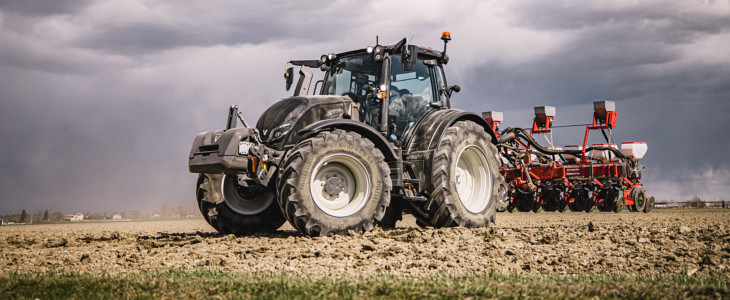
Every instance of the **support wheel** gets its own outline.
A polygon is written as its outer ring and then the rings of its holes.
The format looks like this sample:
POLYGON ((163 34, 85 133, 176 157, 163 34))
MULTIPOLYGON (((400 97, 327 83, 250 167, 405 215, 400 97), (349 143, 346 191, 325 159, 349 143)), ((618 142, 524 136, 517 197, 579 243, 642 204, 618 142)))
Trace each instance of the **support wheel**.
POLYGON ((601 189, 598 193, 598 199, 603 199, 602 203, 596 205, 599 211, 603 212, 607 212, 614 211, 616 207, 619 200, 619 193, 616 189, 608 188, 606 189, 601 189))
POLYGON ((647 199, 645 206, 643 210, 644 213, 648 213, 649 212, 653 209, 655 204, 655 200, 653 196, 652 196, 647 199))
POLYGON ((279 185, 279 203, 288 221, 298 230, 304 234, 312 236, 323 236, 342 233, 352 230, 359 232, 372 230, 375 223, 382 220, 390 203, 390 193, 392 186, 389 169, 380 150, 369 140, 354 132, 336 130, 331 132, 323 132, 296 145, 285 158, 281 169, 279 185))
POLYGON ((499 200, 496 210, 498 212, 502 212, 507 211, 509 205, 510 199, 509 187, 505 184, 501 184, 498 191, 499 196, 498 200, 499 200))
POLYGON ((499 166, 496 155, 496 148, 491 142, 491 138, 484 128, 471 121, 459 121, 448 128, 444 134, 433 157, 431 189, 427 193, 431 195, 426 202, 410 202, 419 208, 413 214, 422 221, 435 227, 459 226, 468 227, 483 227, 488 226, 490 222, 494 222, 496 206, 500 196, 500 187, 504 181, 503 177, 499 174, 499 166))
POLYGON ((543 193, 543 198, 545 199, 545 203, 543 205, 543 210, 548 211, 555 211, 559 209, 561 199, 560 195, 560 191, 556 189, 550 188, 552 189, 546 189, 543 193))
POLYGON ((515 195, 515 197, 516 207, 519 212, 528 212, 532 211, 535 202, 534 198, 533 193, 529 192, 517 191, 515 195))
POLYGON ((236 177, 219 174, 200 174, 198 179, 197 196, 199 207, 204 218, 213 228, 224 234, 249 234, 257 232, 273 232, 286 221, 275 202, 275 194, 264 187, 245 187, 238 185, 236 177))
POLYGON ((637 187, 632 188, 631 192, 630 193, 631 195, 634 199, 634 204, 630 206, 632 206, 632 211, 639 212, 643 212, 645 208, 647 200, 645 190, 642 188, 637 186, 637 187))
POLYGON ((595 199, 592 197, 586 197, 584 201, 585 201, 585 212, 588 213, 592 212, 595 207, 595 199))
POLYGON ((570 194, 568 206, 571 211, 576 212, 581 211, 585 211, 587 205, 588 199, 588 192, 584 189, 581 188, 577 189, 573 189, 570 194))
POLYGON ((618 213, 622 211, 625 207, 625 200, 623 196, 617 195, 616 198, 616 204, 614 208, 613 207, 613 212, 618 213))

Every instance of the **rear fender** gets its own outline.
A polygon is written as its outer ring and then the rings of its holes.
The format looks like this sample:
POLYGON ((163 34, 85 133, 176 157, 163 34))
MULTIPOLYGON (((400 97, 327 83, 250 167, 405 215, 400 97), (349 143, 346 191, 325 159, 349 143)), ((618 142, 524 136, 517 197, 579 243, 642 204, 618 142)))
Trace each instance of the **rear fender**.
POLYGON ((423 192, 429 189, 431 179, 433 155, 437 150, 445 132, 449 127, 459 121, 466 120, 474 122, 483 127, 486 132, 491 136, 492 143, 496 144, 497 140, 494 131, 488 123, 478 115, 474 113, 455 109, 446 109, 434 111, 426 116, 419 123, 405 149, 406 153, 405 159, 412 177, 414 177, 421 183, 426 183, 418 185, 418 191, 423 192))

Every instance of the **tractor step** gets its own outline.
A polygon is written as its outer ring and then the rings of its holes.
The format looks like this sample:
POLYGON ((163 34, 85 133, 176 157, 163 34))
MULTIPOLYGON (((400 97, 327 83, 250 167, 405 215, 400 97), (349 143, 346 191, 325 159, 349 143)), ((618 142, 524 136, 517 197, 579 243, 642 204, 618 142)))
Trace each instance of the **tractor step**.
POLYGON ((405 200, 417 202, 425 202, 429 199, 428 198, 421 196, 403 196, 404 201, 405 200))

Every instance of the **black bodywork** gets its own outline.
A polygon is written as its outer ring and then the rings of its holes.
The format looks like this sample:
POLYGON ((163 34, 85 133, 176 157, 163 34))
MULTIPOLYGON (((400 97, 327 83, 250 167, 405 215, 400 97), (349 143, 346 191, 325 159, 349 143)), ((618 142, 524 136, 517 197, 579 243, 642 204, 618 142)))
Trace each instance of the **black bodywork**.
MULTIPOLYGON (((317 95, 302 94, 310 87, 305 77, 308 67, 318 67, 327 72, 325 78, 330 74, 332 65, 340 58, 372 53, 365 49, 330 55, 319 60, 307 61, 290 61, 289 63, 302 68, 295 96, 278 101, 265 111, 257 122, 255 130, 251 128, 235 128, 235 118, 241 115, 236 113, 229 114, 229 124, 227 130, 201 133, 195 140, 190 153, 189 170, 196 173, 220 173, 239 174, 262 185, 270 186, 276 176, 278 167, 287 151, 303 140, 323 131, 339 129, 355 132, 371 140, 383 154, 391 170, 392 196, 406 198, 404 188, 408 187, 412 189, 411 195, 421 195, 429 190, 433 156, 446 129, 457 121, 470 120, 484 127, 496 144, 495 132, 480 116, 474 113, 450 108, 451 91, 459 89, 447 87, 442 67, 449 59, 440 51, 405 44, 405 39, 393 46, 380 46, 383 51, 383 70, 379 77, 382 90, 374 87, 360 95, 324 95, 326 82, 321 85, 317 95), (408 132, 395 136, 394 120, 387 117, 392 93, 389 83, 391 76, 388 64, 395 55, 405 68, 412 68, 415 62, 428 65, 428 70, 439 72, 440 88, 434 84, 434 101, 428 103, 428 112, 413 123, 408 132), (363 121, 364 111, 376 104, 380 118, 372 122, 363 121), (253 145, 243 155, 238 142, 247 142, 253 145), (374 94, 385 91, 385 98, 375 99, 374 94), (404 55, 403 51, 409 51, 410 56, 404 55), (363 100, 366 93, 368 101, 363 100)), ((287 87, 291 86, 293 73, 290 68, 287 72, 287 87)))

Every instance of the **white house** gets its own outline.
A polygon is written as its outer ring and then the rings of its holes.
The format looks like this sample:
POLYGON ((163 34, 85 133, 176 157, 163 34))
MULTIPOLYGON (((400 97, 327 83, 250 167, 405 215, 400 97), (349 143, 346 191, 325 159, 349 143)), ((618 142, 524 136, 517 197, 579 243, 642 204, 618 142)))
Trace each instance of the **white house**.
POLYGON ((83 220, 84 216, 82 213, 75 213, 77 214, 73 214, 65 216, 64 219, 66 221, 79 221, 83 220))

